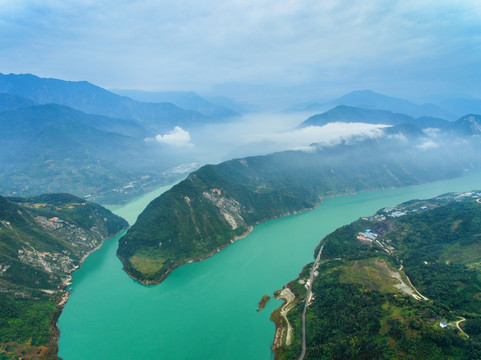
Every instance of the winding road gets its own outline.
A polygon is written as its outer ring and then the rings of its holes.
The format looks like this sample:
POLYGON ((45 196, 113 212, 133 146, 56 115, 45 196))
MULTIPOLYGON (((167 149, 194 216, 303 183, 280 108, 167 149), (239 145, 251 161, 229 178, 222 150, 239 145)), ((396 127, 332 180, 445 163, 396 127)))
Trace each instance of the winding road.
POLYGON ((306 352, 306 327, 305 323, 306 313, 307 309, 311 302, 312 296, 312 288, 314 273, 317 269, 319 265, 319 261, 323 250, 324 244, 323 244, 320 249, 318 253, 314 263, 311 269, 308 288, 306 289, 308 290, 303 311, 302 318, 302 350, 298 360, 303 360, 305 356, 306 352))
POLYGON ((464 332, 462 328, 461 328, 459 324, 462 322, 464 322, 466 319, 463 317, 459 316, 460 319, 458 321, 452 322, 447 325, 452 326, 456 326, 468 339, 469 337, 469 335, 464 332))

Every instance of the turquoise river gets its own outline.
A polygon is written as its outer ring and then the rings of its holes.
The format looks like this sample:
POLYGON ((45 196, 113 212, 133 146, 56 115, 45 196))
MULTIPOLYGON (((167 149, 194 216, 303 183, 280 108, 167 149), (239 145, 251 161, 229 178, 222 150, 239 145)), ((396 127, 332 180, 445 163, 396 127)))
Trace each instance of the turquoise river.
MULTIPOLYGON (((370 215, 380 208, 389 207, 414 198, 429 198, 448 192, 481 189, 481 171, 475 171, 461 178, 411 187, 368 192, 327 199, 315 210, 270 221, 257 226, 249 236, 236 242, 212 257, 201 262, 188 264, 177 269, 161 284, 153 286, 143 286, 130 278, 122 271, 122 265, 116 254, 119 236, 107 240, 101 248, 87 258, 81 268, 73 274, 72 293, 57 323, 61 333, 59 341, 59 355, 63 360, 158 359, 272 359, 270 348, 275 330, 274 324, 269 319, 270 313, 282 303, 271 299, 263 311, 256 312, 258 302, 265 294, 270 295, 296 277, 306 263, 312 261, 314 248, 324 236, 341 226, 364 216, 370 215)), ((116 207, 115 213, 125 218, 132 224, 148 202, 167 189, 166 187, 135 200, 123 207, 116 207)))

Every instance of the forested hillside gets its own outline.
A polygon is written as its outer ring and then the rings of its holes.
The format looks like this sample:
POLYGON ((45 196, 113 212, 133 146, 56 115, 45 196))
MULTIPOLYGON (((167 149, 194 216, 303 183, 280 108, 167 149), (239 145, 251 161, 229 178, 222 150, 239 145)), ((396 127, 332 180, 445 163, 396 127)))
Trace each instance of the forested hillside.
MULTIPOLYGON (((309 288, 313 293, 306 312, 306 359, 479 359, 481 352, 481 302, 479 295, 481 291, 480 268, 481 255, 479 238, 481 234, 481 192, 448 194, 428 201, 413 200, 391 209, 382 209, 374 215, 338 229, 320 242, 324 244, 320 264, 315 270, 312 284, 307 282, 313 264, 307 265, 297 279, 287 286, 296 296, 295 305, 287 316, 293 330, 293 336, 290 345, 276 343, 276 359, 297 359, 302 349, 302 316, 309 288)), ((277 310, 273 315, 279 330, 287 325, 278 319, 277 310)))
POLYGON ((78 268, 85 257, 106 239, 116 234, 128 226, 126 221, 100 206, 68 194, 50 194, 29 198, 7 198, 0 196, 0 357, 51 359, 56 357, 58 332, 55 325, 59 314, 68 297, 65 286, 69 284, 71 273, 78 268))
MULTIPOLYGON (((404 127, 386 129, 386 136, 377 139, 352 141, 329 147, 314 146, 308 151, 290 151, 229 161, 216 165, 204 166, 150 204, 139 217, 137 222, 120 242, 118 254, 124 263, 125 269, 131 276, 145 283, 161 282, 173 269, 189 261, 200 260, 218 251, 237 238, 246 234, 258 223, 273 218, 314 208, 320 203, 323 197, 374 189, 412 185, 461 175, 468 168, 478 166, 479 160, 460 148, 457 152, 445 147, 425 149, 421 146, 424 140, 419 135, 404 127)), ((476 141, 471 146, 478 146, 476 141)))

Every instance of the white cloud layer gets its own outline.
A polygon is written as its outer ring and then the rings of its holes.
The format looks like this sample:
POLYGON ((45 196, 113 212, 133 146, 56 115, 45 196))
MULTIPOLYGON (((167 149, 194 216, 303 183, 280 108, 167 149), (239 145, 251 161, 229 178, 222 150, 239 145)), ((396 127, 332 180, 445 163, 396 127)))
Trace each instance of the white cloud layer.
POLYGON ((311 126, 290 131, 271 134, 266 133, 253 138, 254 141, 270 142, 276 144, 281 149, 303 149, 310 144, 317 143, 328 146, 337 144, 343 141, 348 141, 354 138, 358 139, 375 138, 383 135, 382 128, 387 127, 386 125, 376 125, 360 123, 330 123, 324 126, 311 126))
POLYGON ((382 129, 387 126, 358 123, 331 123, 322 127, 314 126, 303 128, 297 128, 309 115, 289 114, 254 114, 245 116, 240 121, 208 126, 199 131, 191 133, 196 145, 196 155, 205 156, 206 162, 215 163, 232 158, 266 154, 286 150, 298 150, 311 151, 310 144, 317 143, 327 146, 336 144, 342 141, 349 141, 355 138, 375 138, 383 135, 382 129))
POLYGON ((191 141, 190 133, 178 126, 174 126, 176 127, 172 130, 164 134, 159 134, 154 137, 156 138, 146 138, 145 141, 156 141, 159 143, 179 148, 183 148, 187 147, 188 148, 193 147, 193 143, 191 141))
POLYGON ((426 141, 419 145, 417 147, 422 150, 427 150, 439 147, 439 144, 431 140, 426 140, 426 141))

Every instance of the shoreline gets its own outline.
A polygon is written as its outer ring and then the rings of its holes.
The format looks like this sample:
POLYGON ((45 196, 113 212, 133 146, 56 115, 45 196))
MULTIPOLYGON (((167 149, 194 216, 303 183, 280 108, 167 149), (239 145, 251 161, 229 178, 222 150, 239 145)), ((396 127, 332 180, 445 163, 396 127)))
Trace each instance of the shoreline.
POLYGON ((143 280, 139 279, 129 272, 126 268, 125 264, 125 260, 117 253, 117 257, 122 261, 123 265, 123 270, 129 277, 143 285, 155 285, 159 284, 165 280, 171 272, 181 266, 189 263, 200 262, 218 253, 233 243, 246 237, 251 234, 255 227, 260 224, 264 223, 268 221, 292 215, 300 214, 301 213, 314 210, 321 205, 322 201, 315 205, 315 207, 302 209, 302 210, 285 213, 266 219, 258 221, 248 227, 248 228, 243 234, 235 236, 226 243, 220 247, 200 257, 192 258, 185 259, 169 268, 166 272, 159 277, 159 279, 153 280, 143 280))
POLYGON ((290 287, 291 282, 288 285, 284 286, 282 290, 277 290, 274 294, 275 299, 284 301, 283 304, 272 312, 271 315, 270 320, 274 322, 276 328, 272 346, 272 350, 275 352, 285 346, 291 345, 293 337, 293 328, 288 319, 288 315, 290 311, 296 304, 297 297, 290 287))
POLYGON ((109 237, 101 239, 101 242, 94 248, 89 251, 83 255, 79 262, 79 266, 73 270, 70 274, 67 275, 66 281, 62 282, 60 285, 61 288, 57 290, 56 295, 59 295, 59 301, 55 304, 56 308, 54 315, 51 322, 49 326, 51 329, 51 336, 49 340, 48 344, 52 346, 52 351, 50 351, 50 346, 47 354, 54 356, 58 359, 62 359, 58 355, 59 346, 58 345, 58 341, 60 337, 60 330, 57 325, 62 312, 67 303, 71 293, 67 289, 68 286, 72 284, 72 276, 74 272, 80 269, 83 263, 87 258, 90 255, 101 248, 104 243, 108 240, 113 238, 126 231, 128 228, 123 229, 117 233, 109 237))
POLYGON ((443 181, 461 178, 471 171, 480 169, 471 169, 463 171, 459 176, 438 179, 438 180, 422 182, 398 187, 394 186, 374 188, 372 189, 367 189, 356 191, 347 191, 339 193, 326 195, 319 198, 319 201, 312 207, 285 213, 265 219, 256 222, 252 225, 249 226, 247 231, 241 235, 236 236, 232 238, 225 244, 219 248, 204 255, 199 257, 186 259, 172 266, 163 274, 158 279, 152 280, 141 280, 128 271, 125 265, 127 261, 116 253, 117 257, 122 261, 123 266, 123 270, 129 277, 143 285, 157 285, 164 281, 172 271, 179 267, 188 263, 199 262, 204 260, 214 255, 236 241, 246 237, 250 234, 257 225, 272 220, 292 215, 299 214, 309 211, 316 210, 323 202, 323 200, 333 198, 347 196, 367 192, 388 190, 407 187, 406 188, 443 181))

